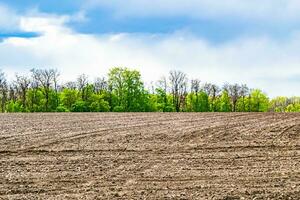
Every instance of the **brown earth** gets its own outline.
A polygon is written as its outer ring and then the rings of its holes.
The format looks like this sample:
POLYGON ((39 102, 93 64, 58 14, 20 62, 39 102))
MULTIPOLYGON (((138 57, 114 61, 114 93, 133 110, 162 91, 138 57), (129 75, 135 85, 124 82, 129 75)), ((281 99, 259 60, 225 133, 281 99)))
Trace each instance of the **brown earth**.
POLYGON ((214 113, 112 113, 92 114, 0 114, 0 199, 136 199, 300 199, 300 114, 291 114, 259 113, 250 114, 244 113, 232 113, 226 114, 214 113))

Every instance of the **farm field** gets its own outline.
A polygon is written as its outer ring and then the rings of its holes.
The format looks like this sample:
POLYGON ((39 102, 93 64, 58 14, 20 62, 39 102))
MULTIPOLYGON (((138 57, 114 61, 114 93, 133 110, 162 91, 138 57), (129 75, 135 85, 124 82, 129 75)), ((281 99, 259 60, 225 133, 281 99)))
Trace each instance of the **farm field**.
POLYGON ((157 199, 300 199, 300 114, 253 113, 118 113, 55 113, 50 114, 0 114, 0 199, 157 199))

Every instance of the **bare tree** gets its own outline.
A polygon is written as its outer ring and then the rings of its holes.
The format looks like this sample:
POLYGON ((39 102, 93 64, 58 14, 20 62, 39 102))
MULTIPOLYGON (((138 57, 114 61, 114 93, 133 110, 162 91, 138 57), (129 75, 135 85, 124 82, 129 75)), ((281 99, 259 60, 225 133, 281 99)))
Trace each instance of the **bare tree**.
POLYGON ((85 89, 88 84, 88 76, 84 74, 81 74, 77 79, 77 87, 81 93, 82 100, 85 100, 85 89))
POLYGON ((0 91, 1 107, 1 112, 5 112, 5 107, 7 99, 8 91, 8 87, 6 78, 4 73, 0 71, 0 91))
POLYGON ((23 109, 27 108, 26 107, 26 95, 31 82, 31 81, 28 77, 24 76, 19 76, 17 73, 16 76, 16 82, 15 80, 16 88, 20 91, 20 95, 22 100, 23 109))
POLYGON ((63 88, 67 88, 73 90, 75 90, 77 87, 77 83, 73 81, 68 81, 70 82, 65 83, 63 87, 63 88))
POLYGON ((182 91, 182 93, 180 95, 180 104, 181 110, 186 110, 187 104, 187 99, 186 101, 188 94, 188 88, 187 90, 188 84, 188 80, 187 77, 184 84, 182 84, 180 91, 182 91))
POLYGON ((240 95, 242 99, 243 109, 243 111, 247 111, 246 110, 245 98, 247 97, 248 94, 249 96, 249 89, 247 85, 246 84, 242 84, 241 87, 240 91, 240 95))
POLYGON ((8 98, 9 101, 13 101, 14 103, 16 102, 18 97, 17 96, 18 90, 16 84, 12 83, 9 85, 8 98))
POLYGON ((186 74, 180 71, 170 71, 169 77, 173 99, 173 104, 177 112, 179 112, 180 111, 182 106, 184 106, 187 93, 187 78, 186 74))
POLYGON ((200 86, 201 81, 198 79, 194 79, 192 80, 191 81, 191 93, 196 95, 196 105, 195 109, 197 109, 194 111, 199 111, 199 106, 200 108, 199 101, 199 93, 201 89, 200 86))
POLYGON ((300 97, 290 97, 292 98, 288 98, 287 103, 288 104, 290 104, 295 105, 300 103, 300 97))
POLYGON ((155 94, 155 85, 153 81, 151 81, 148 87, 148 91, 150 91, 150 94, 155 94))
POLYGON ((191 92, 197 94, 200 92, 200 84, 202 82, 198 79, 195 79, 191 80, 191 92))
POLYGON ((221 90, 217 85, 209 83, 206 83, 204 86, 204 90, 211 99, 211 109, 213 112, 217 110, 216 109, 215 101, 221 90))
POLYGON ((225 84, 224 82, 223 88, 222 86, 223 91, 227 92, 228 94, 230 89, 230 84, 226 82, 225 84))
POLYGON ((53 78, 54 86, 55 93, 56 103, 56 108, 57 108, 59 104, 58 89, 58 79, 60 75, 60 73, 56 70, 54 70, 53 78))
POLYGON ((210 95, 211 85, 210 83, 205 83, 203 86, 203 91, 209 96, 210 95))
POLYGON ((102 94, 103 92, 108 90, 108 84, 107 80, 103 77, 101 78, 96 78, 94 82, 94 89, 97 94, 102 94))
POLYGON ((160 90, 164 93, 164 104, 167 105, 168 103, 167 95, 168 89, 168 82, 166 77, 164 76, 162 77, 157 81, 156 86, 157 84, 157 89, 160 90))
POLYGON ((229 95, 231 99, 233 112, 237 111, 236 110, 236 105, 238 100, 240 96, 241 91, 240 93, 241 87, 237 84, 232 84, 234 85, 229 85, 229 95))
POLYGON ((31 70, 33 79, 41 85, 43 89, 42 91, 45 97, 45 110, 48 111, 49 109, 49 96, 51 88, 54 82, 54 80, 57 75, 57 70, 52 69, 46 70, 48 69, 33 69, 31 70))
POLYGON ((38 100, 38 91, 40 86, 39 82, 32 77, 30 86, 29 86, 32 90, 32 95, 30 95, 30 110, 31 112, 35 111, 35 105, 39 103, 38 100))

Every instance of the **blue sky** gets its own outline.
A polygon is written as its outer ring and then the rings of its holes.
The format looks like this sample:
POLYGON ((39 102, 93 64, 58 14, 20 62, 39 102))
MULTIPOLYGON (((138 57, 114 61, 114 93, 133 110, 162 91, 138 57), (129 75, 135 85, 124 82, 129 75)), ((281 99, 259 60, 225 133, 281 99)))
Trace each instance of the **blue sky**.
POLYGON ((74 79, 78 74, 85 73, 92 79, 96 76, 104 76, 112 66, 124 66, 139 69, 147 82, 154 81, 167 74, 170 69, 179 69, 189 74, 191 78, 200 78, 204 82, 208 81, 220 84, 227 82, 247 83, 251 87, 261 88, 271 96, 284 95, 299 95, 300 77, 299 57, 300 43, 300 2, 296 0, 226 0, 222 1, 214 0, 109 0, 45 0, 41 1, 31 0, 1 0, 0 5, 0 68, 11 77, 17 72, 24 73, 34 67, 54 67, 61 71, 63 81, 74 79))

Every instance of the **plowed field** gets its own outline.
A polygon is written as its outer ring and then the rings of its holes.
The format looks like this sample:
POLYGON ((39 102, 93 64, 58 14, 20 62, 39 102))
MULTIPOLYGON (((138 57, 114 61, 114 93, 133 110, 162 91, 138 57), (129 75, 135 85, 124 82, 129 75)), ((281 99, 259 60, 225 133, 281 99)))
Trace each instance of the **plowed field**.
POLYGON ((300 199, 300 114, 252 113, 254 114, 240 113, 223 114, 218 113, 123 113, 83 114, 0 114, 0 199, 184 199, 300 199))

